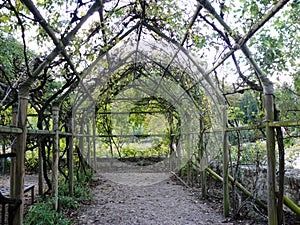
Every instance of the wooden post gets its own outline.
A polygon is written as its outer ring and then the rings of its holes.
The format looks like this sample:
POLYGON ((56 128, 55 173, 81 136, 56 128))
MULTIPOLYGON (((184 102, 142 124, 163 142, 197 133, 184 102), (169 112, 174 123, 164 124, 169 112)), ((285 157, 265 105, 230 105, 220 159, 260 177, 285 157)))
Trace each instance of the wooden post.
POLYGON ((265 102, 266 124, 266 145, 267 149, 268 169, 268 218, 268 224, 271 225, 277 225, 277 216, 276 195, 276 167, 275 144, 275 132, 274 127, 269 126, 269 122, 273 122, 274 120, 274 95, 272 94, 265 94, 265 102))
POLYGON ((206 199, 207 195, 206 178, 206 174, 205 170, 206 164, 205 150, 204 137, 204 126, 203 121, 204 120, 200 119, 200 130, 199 139, 199 143, 198 158, 199 156, 201 171, 200 169, 201 187, 201 194, 203 199, 206 199))
MULTIPOLYGON (((6 158, 2 158, 2 163, 1 161, 2 165, 2 173, 5 174, 5 163, 7 159, 6 158)), ((5 154, 6 152, 6 148, 5 150, 6 146, 5 139, 3 140, 2 149, 2 154, 5 154)))
MULTIPOLYGON (((14 193, 15 182, 16 164, 16 158, 14 157, 11 158, 10 175, 10 196, 13 198, 15 198, 15 191, 14 193)), ((17 124, 18 106, 17 104, 13 104, 12 113, 12 126, 16 127, 19 124, 17 124)), ((12 145, 11 152, 14 153, 16 152, 16 144, 14 138, 12 141, 12 145)))
POLYGON ((96 114, 93 118, 93 126, 92 124, 93 132, 93 168, 96 169, 96 159, 97 161, 96 156, 96 114))
POLYGON ((52 183, 53 189, 52 196, 54 197, 55 201, 55 210, 58 210, 58 175, 59 155, 59 106, 55 104, 54 104, 52 108, 52 112, 53 116, 52 120, 53 126, 53 131, 55 132, 54 139, 53 148, 53 152, 52 179, 52 183))
POLYGON ((24 164, 25 156, 27 129, 26 125, 27 113, 28 106, 29 92, 27 87, 19 88, 18 105, 18 122, 17 120, 18 127, 22 129, 22 133, 17 135, 16 144, 16 164, 14 180, 14 185, 16 186, 10 188, 14 188, 13 192, 14 192, 15 196, 14 197, 22 200, 20 207, 17 208, 13 219, 13 225, 23 225, 24 205, 24 182, 25 168, 24 164))
MULTIPOLYGON (((186 148, 188 160, 186 165, 187 177, 187 184, 190 185, 192 184, 192 171, 191 156, 192 140, 192 136, 189 131, 189 133, 186 136, 187 140, 187 144, 186 148)), ((189 130, 191 126, 191 116, 188 112, 186 115, 186 123, 188 124, 189 130)))
POLYGON ((42 151, 41 140, 42 142, 41 138, 43 137, 39 137, 38 140, 38 195, 41 196, 43 195, 43 162, 42 151))
POLYGON ((72 134, 73 135, 69 137, 69 147, 67 152, 68 168, 69 187, 69 191, 71 197, 72 196, 74 195, 74 167, 73 154, 74 138, 73 133, 74 129, 73 127, 74 123, 73 120, 72 115, 71 113, 71 118, 69 118, 70 123, 69 125, 69 129, 72 134))
POLYGON ((227 125, 227 109, 224 105, 223 112, 223 178, 224 176, 223 183, 223 213, 224 217, 228 217, 229 215, 230 204, 229 191, 228 171, 229 159, 228 139, 228 132, 226 131, 227 125))
POLYGON ((91 134, 90 127, 90 121, 88 118, 86 122, 86 126, 87 132, 86 130, 87 136, 86 135, 87 149, 87 155, 86 157, 88 158, 86 158, 89 165, 91 165, 91 150, 90 135, 91 134))
POLYGON ((80 127, 80 132, 81 136, 79 138, 79 148, 81 152, 81 153, 84 157, 84 135, 83 137, 84 133, 84 113, 82 113, 81 116, 80 122, 81 120, 80 127))

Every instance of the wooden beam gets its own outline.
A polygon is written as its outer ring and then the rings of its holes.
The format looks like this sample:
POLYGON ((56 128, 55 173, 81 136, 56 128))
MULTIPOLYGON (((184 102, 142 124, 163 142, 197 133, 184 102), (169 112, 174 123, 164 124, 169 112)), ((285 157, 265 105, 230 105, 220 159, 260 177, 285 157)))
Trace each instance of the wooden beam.
MULTIPOLYGON (((266 125, 270 127, 296 127, 300 126, 300 121, 272 121, 274 122, 270 122, 261 124, 246 126, 234 127, 230 127, 226 128, 226 131, 231 132, 241 130, 248 130, 265 129, 266 125)), ((0 134, 18 134, 22 133, 22 129, 12 126, 13 127, 7 126, 0 126, 0 134)), ((48 130, 44 130, 28 129, 27 132, 28 135, 55 135, 55 132, 48 130)), ((81 135, 86 136, 82 134, 73 134, 69 132, 59 132, 60 137, 61 136, 73 136, 71 135, 79 136, 81 135)), ((222 130, 216 130, 207 130, 203 132, 205 133, 209 133, 222 132, 222 130)), ((154 111, 150 112, 140 112, 143 113, 164 113, 162 112, 157 111, 154 111)), ((116 112, 114 113, 106 113, 109 114, 127 114, 124 112, 116 112)), ((191 132, 188 134, 199 134, 196 132, 191 132)), ((98 135, 98 137, 107 137, 104 135, 98 135)), ((136 112, 127 112, 130 113, 138 113, 136 112)), ((103 112, 99 114, 107 114, 103 112)), ((157 134, 160 135, 165 135, 163 134, 157 134)))
POLYGON ((9 157, 12 158, 16 156, 16 153, 14 152, 10 152, 12 153, 6 153, 0 154, 0 158, 3 159, 5 159, 9 157))
POLYGON ((125 111, 123 112, 97 112, 97 114, 102 115, 109 115, 122 114, 126 114, 124 115, 129 114, 158 114, 169 113, 171 112, 163 111, 125 111))
POLYGON ((20 134, 22 133, 22 129, 20 128, 14 127, 4 126, 0 126, 0 133, 7 134, 5 133, 10 134, 20 134))
POLYGON ((29 131, 28 129, 28 134, 31 135, 54 135, 57 134, 53 131, 47 130, 38 130, 30 129, 29 131))
POLYGON ((298 127, 300 126, 300 122, 299 120, 297 121, 276 121, 270 122, 269 121, 268 126, 273 127, 298 127))

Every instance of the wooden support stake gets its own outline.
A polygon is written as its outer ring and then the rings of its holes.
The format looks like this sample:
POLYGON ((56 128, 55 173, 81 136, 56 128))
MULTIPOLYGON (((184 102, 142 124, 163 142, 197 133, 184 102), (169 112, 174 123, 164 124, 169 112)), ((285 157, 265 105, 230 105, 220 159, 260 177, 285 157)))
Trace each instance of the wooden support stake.
MULTIPOLYGON (((254 197, 251 192, 246 189, 243 185, 236 181, 235 180, 235 185, 242 191, 243 191, 244 194, 252 199, 254 198, 254 197)), ((205 170, 206 171, 210 174, 217 180, 221 182, 223 182, 223 177, 220 176, 211 169, 207 167, 205 170)), ((260 200, 258 199, 254 199, 254 202, 263 209, 266 210, 267 210, 267 206, 260 200)), ((232 182, 234 181, 233 177, 229 175, 228 176, 229 180, 232 182)))
MULTIPOLYGON (((13 198, 17 197, 15 195, 14 189, 15 185, 16 163, 16 158, 14 157, 11 158, 10 175, 10 196, 13 198)), ((18 105, 14 104, 12 110, 12 126, 16 127, 18 125, 17 123, 18 109, 18 105)), ((11 151, 12 153, 16 153, 16 142, 15 144, 13 139, 12 141, 12 146, 11 151)))
POLYGON ((201 131, 199 138, 199 146, 198 155, 200 160, 200 164, 201 170, 200 169, 201 187, 201 194, 203 199, 206 199, 207 197, 206 177, 205 169, 207 162, 206 162, 204 138, 204 123, 202 119, 200 119, 200 133, 201 131))
MULTIPOLYGON (((84 136, 79 136, 79 148, 81 152, 82 156, 84 156, 84 136)), ((80 134, 84 134, 84 124, 85 122, 84 117, 84 113, 81 114, 80 123, 80 134)))
MULTIPOLYGON (((74 141, 74 137, 73 135, 67 138, 69 138, 69 147, 67 152, 68 168, 69 187, 69 191, 71 197, 72 196, 74 195, 74 166, 73 153, 74 141)), ((72 133, 74 129, 73 128, 73 119, 71 115, 69 127, 69 132, 71 132, 72 133)))
POLYGON ((97 161, 96 156, 96 119, 97 118, 93 117, 93 126, 92 124, 93 132, 93 168, 96 169, 96 165, 97 161))
POLYGON ((223 153, 223 178, 224 176, 223 183, 223 213, 224 217, 228 217, 230 212, 230 202, 229 191, 228 172, 229 158, 228 139, 228 132, 226 131, 227 125, 227 109, 225 106, 223 109, 223 153))
POLYGON ((24 205, 24 182, 25 168, 24 164, 25 156, 26 143, 27 131, 26 123, 28 106, 29 93, 27 87, 24 87, 24 89, 20 88, 19 90, 18 103, 18 122, 17 120, 18 127, 22 129, 22 133, 17 135, 16 144, 16 163, 14 181, 13 191, 15 195, 15 198, 22 200, 20 206, 16 209, 14 218, 13 219, 13 225, 23 225, 24 205))
POLYGON ((265 103, 266 123, 267 121, 266 128, 266 146, 267 150, 268 170, 268 224, 271 225, 277 225, 277 214, 276 193, 276 167, 275 144, 275 132, 274 128, 269 126, 268 123, 274 121, 274 95, 272 94, 265 94, 265 103))
POLYGON ((38 194, 39 196, 43 196, 43 161, 42 152, 42 148, 41 144, 43 137, 39 137, 38 142, 38 194))
POLYGON ((55 201, 55 210, 58 210, 58 176, 59 156, 59 106, 57 105, 53 105, 52 110, 53 116, 52 120, 53 126, 53 130, 55 133, 54 137, 53 150, 53 156, 52 175, 52 181, 53 191, 52 196, 54 197, 55 201))
POLYGON ((88 135, 86 138, 87 146, 87 161, 90 166, 91 164, 91 146, 90 139, 91 135, 90 126, 90 120, 87 120, 86 125, 86 130, 88 131, 86 131, 88 135))

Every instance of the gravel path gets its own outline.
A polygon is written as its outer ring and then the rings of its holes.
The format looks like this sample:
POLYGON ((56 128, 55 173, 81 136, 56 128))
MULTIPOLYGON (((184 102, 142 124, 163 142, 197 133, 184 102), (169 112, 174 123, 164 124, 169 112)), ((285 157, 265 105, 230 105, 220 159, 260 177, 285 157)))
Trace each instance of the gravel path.
MULTIPOLYGON (((183 186, 176 183, 169 178, 163 180, 158 183, 147 185, 141 185, 143 178, 146 182, 144 184, 160 176, 159 174, 136 173, 128 174, 117 173, 119 174, 109 174, 99 175, 95 178, 98 179, 100 184, 94 188, 93 192, 94 196, 94 200, 89 205, 85 205, 77 211, 76 216, 79 224, 91 224, 112 225, 116 224, 125 225, 141 224, 142 225, 195 225, 222 224, 226 225, 234 223, 227 223, 219 212, 199 200, 200 198, 183 186), (121 182, 111 182, 119 179, 121 182), (127 184, 123 184, 126 179, 127 184)), ((161 174, 162 178, 166 174, 161 174)))

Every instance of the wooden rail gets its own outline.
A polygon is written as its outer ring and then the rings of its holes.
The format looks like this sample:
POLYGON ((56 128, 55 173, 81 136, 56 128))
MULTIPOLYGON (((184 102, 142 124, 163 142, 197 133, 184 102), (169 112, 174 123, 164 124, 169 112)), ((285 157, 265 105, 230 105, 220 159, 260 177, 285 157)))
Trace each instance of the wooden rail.
MULTIPOLYGON (((295 127, 300 126, 300 121, 275 121, 266 123, 247 126, 234 127, 230 127, 223 130, 221 129, 210 130, 206 130, 205 133, 223 132, 224 131, 231 132, 241 130, 243 130, 264 129, 267 125, 271 127, 295 127)), ((0 126, 0 134, 18 134, 22 133, 22 129, 16 127, 4 126, 0 126)), ((55 135, 55 131, 46 130, 42 130, 28 129, 27 133, 30 135, 55 135)), ((144 136, 166 136, 166 134, 154 134, 138 135, 130 134, 128 135, 96 135, 96 137, 117 137, 144 136)), ((59 135, 62 136, 92 136, 94 135, 82 134, 74 134, 66 132, 59 132, 59 135)), ((198 132, 191 132, 189 133, 185 133, 188 134, 198 134, 198 132)))

